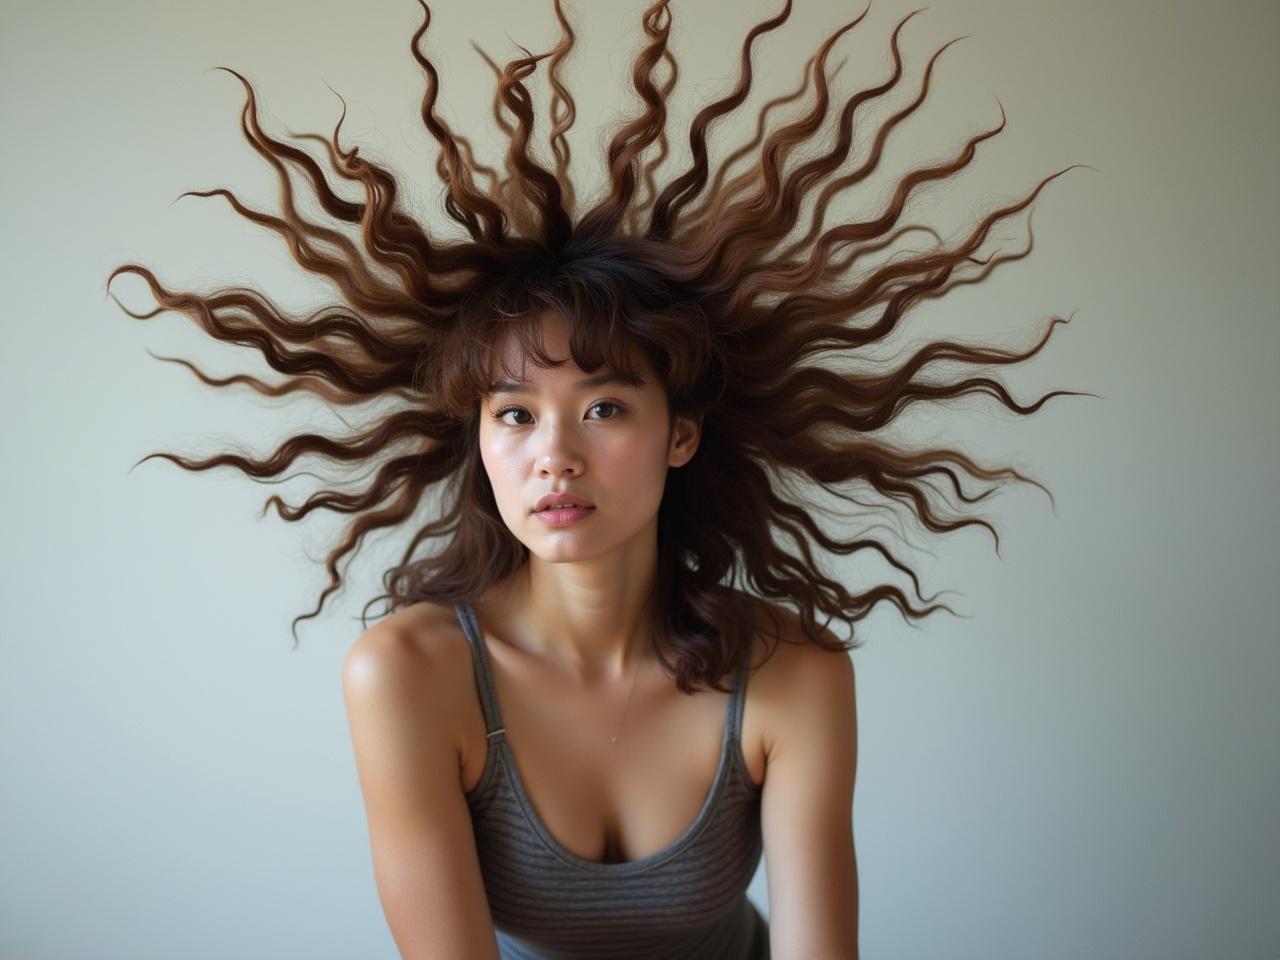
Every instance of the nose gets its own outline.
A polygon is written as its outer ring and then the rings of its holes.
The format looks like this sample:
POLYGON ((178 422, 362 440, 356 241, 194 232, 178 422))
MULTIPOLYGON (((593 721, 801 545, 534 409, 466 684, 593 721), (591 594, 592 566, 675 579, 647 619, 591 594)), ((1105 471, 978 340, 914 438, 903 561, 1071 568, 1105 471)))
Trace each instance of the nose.
POLYGON ((580 458, 572 457, 564 454, 548 452, 539 458, 539 474, 546 477, 552 477, 564 475, 571 476, 576 476, 582 473, 582 464, 580 458))
POLYGON ((532 440, 536 445, 535 451, 539 477, 551 477, 564 475, 575 476, 580 475, 585 465, 582 455, 582 444, 585 440, 570 418, 562 421, 548 415, 534 431, 532 440))
POLYGON ((582 457, 575 450, 571 431, 560 429, 546 430, 546 438, 538 458, 539 475, 546 477, 553 477, 563 475, 576 476, 582 472, 583 464, 582 457))

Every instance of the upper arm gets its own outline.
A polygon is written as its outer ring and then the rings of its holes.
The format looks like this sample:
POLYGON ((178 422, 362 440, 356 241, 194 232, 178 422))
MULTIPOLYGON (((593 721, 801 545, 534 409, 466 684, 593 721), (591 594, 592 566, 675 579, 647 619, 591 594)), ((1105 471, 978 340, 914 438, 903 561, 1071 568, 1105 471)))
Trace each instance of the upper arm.
POLYGON ((804 647, 779 646, 777 655, 787 658, 779 677, 785 689, 768 754, 761 812, 768 886, 771 954, 777 960, 856 959, 858 955, 858 886, 852 826, 852 808, 856 763, 855 679, 852 660, 847 652, 829 652, 807 641, 804 647))
POLYGON ((424 660, 424 651, 406 644, 391 625, 383 621, 366 632, 348 651, 341 676, 360 785, 364 799, 377 890, 392 934, 405 960, 446 957, 498 960, 498 950, 473 838, 469 811, 460 781, 457 749, 443 716, 442 699, 431 696, 432 671, 424 660))

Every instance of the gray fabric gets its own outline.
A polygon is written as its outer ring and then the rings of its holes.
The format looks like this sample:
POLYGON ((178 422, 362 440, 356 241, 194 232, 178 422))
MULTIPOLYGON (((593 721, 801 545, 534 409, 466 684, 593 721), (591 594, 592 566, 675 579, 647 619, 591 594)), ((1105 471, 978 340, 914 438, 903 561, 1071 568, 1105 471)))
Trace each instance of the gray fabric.
POLYGON ((741 748, 740 734, 746 665, 736 671, 727 708, 721 757, 711 790, 696 820, 669 846, 641 859, 620 863, 603 863, 582 858, 560 845, 549 833, 528 799, 506 739, 487 650, 470 603, 454 606, 472 650, 475 678, 484 713, 489 744, 483 773, 467 797, 490 910, 495 923, 502 960, 577 960, 581 958, 648 958, 652 960, 768 960, 768 924, 745 894, 762 854, 760 803, 762 789, 749 780, 741 748))

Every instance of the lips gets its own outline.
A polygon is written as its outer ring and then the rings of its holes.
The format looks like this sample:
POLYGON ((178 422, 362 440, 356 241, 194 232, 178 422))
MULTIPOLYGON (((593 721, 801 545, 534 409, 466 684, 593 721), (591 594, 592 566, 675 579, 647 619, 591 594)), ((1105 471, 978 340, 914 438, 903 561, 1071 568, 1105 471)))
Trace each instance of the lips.
POLYGON ((533 512, 541 512, 554 506, 564 506, 590 508, 595 506, 583 497, 567 492, 548 494, 539 499, 533 512))

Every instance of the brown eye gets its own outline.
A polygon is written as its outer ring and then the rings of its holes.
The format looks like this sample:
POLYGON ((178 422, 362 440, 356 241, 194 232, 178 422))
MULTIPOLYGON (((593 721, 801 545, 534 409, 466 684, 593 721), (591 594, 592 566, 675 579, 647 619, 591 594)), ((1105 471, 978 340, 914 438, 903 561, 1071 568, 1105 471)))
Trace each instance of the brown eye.
MULTIPOLYGON (((509 406, 496 411, 493 415, 494 419, 503 422, 511 422, 503 419, 507 413, 513 412, 528 413, 518 406, 509 406)), ((524 425, 519 423, 511 425, 524 425)))
MULTIPOLYGON (((512 426, 518 426, 527 425, 527 422, 504 420, 507 413, 528 413, 524 408, 517 406, 507 406, 491 414, 494 419, 512 426)), ((608 421, 618 418, 624 410, 620 404, 610 401, 601 401, 592 405, 589 409, 594 410, 601 407, 608 408, 614 412, 609 415, 597 418, 608 421)))
POLYGON ((592 410, 601 407, 605 407, 610 408, 616 412, 610 416, 604 417, 605 420, 611 420, 616 418, 621 415, 622 409, 620 405, 609 401, 602 401, 592 405, 592 410))

